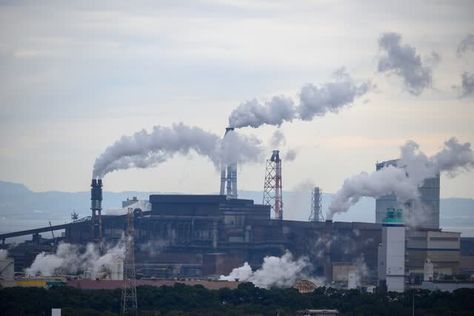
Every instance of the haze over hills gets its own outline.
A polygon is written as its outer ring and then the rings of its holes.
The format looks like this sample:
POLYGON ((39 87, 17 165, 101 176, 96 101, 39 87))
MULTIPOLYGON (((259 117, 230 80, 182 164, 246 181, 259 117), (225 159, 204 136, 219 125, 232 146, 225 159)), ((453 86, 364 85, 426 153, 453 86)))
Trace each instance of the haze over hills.
MULTIPOLYGON (((78 212, 80 217, 89 216, 90 193, 88 191, 82 192, 61 192, 57 191, 39 192, 33 192, 22 184, 0 181, 0 232, 7 232, 45 226, 49 225, 49 220, 53 225, 70 221, 72 211, 78 212)), ((474 199, 456 198, 441 199, 440 222, 443 229, 449 231, 458 231, 463 233, 463 237, 474 237, 474 199)), ((298 191, 287 191, 283 192, 284 202, 284 218, 290 220, 307 220, 310 214, 311 195, 309 187, 298 191)), ((363 198, 346 213, 339 214, 333 219, 337 221, 375 222, 375 200, 370 198, 363 198)), ((104 191, 103 210, 120 208, 122 201, 135 196, 139 199, 148 199, 149 195, 158 192, 139 192, 135 191, 115 192, 104 191)), ((257 204, 262 202, 262 192, 241 190, 238 194, 240 198, 253 199, 257 204)), ((322 193, 322 206, 325 213, 334 194, 330 193, 322 193)))

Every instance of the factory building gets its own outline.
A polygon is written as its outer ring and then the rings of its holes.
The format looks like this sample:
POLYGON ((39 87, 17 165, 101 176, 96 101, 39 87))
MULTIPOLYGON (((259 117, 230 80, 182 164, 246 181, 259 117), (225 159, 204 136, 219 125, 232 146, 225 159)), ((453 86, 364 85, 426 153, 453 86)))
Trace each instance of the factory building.
MULTIPOLYGON (((308 256, 313 265, 313 274, 324 276, 331 282, 333 265, 342 262, 353 263, 355 259, 363 260, 371 272, 366 276, 367 280, 376 280, 376 263, 377 246, 380 242, 380 225, 368 223, 314 222, 275 220, 270 218, 270 206, 254 204, 253 200, 237 199, 230 199, 223 195, 150 195, 151 211, 143 211, 136 209, 134 213, 135 239, 136 243, 135 254, 137 275, 143 277, 192 277, 217 276, 228 273, 247 262, 255 269, 261 265, 265 256, 282 256, 286 250, 291 251, 295 257, 308 256)), ((112 216, 102 215, 104 243, 114 243, 120 239, 126 224, 126 216, 112 216)), ((65 236, 66 240, 73 243, 86 243, 94 239, 89 221, 67 226, 65 236)))
MULTIPOLYGON (((452 275, 460 272, 460 233, 441 232, 439 228, 439 176, 428 180, 419 188, 422 208, 413 201, 399 206, 393 194, 376 199, 376 223, 341 222, 323 221, 321 215, 311 221, 295 221, 283 220, 283 211, 281 177, 281 160, 276 149, 267 165, 265 188, 275 190, 270 199, 264 200, 265 205, 255 204, 253 200, 239 199, 237 189, 237 165, 233 163, 223 164, 221 172, 220 195, 188 195, 162 194, 150 195, 148 201, 140 201, 136 198, 125 201, 121 207, 133 209, 134 247, 136 274, 138 278, 174 278, 178 277, 197 278, 215 278, 229 273, 246 262, 254 269, 259 268, 266 256, 282 256, 288 249, 295 258, 307 256, 311 265, 310 275, 323 277, 334 286, 351 287, 380 283, 392 291, 403 291, 407 283, 420 285, 425 277, 427 261, 431 266, 433 278, 442 275, 452 275), (406 218, 413 219, 423 209, 422 222, 408 228, 406 218)), ((52 244, 42 243, 39 233, 60 229, 64 229, 64 234, 60 239, 70 243, 84 245, 92 241, 104 249, 109 245, 115 245, 122 238, 127 226, 127 218, 122 209, 114 214, 102 214, 102 179, 93 179, 91 185, 91 216, 71 223, 0 235, 2 239, 33 233, 33 241, 16 247, 11 253, 15 260, 15 272, 28 267, 37 253, 43 250, 51 251, 52 244), (27 256, 24 250, 26 246, 35 248, 27 256)), ((113 280, 125 277, 119 273, 122 269, 120 264, 111 268, 113 280)), ((377 170, 390 165, 396 165, 396 159, 376 164, 377 170)), ((313 201, 320 207, 319 197, 313 201)), ((225 131, 227 136, 233 130, 229 128, 225 131)))
MULTIPOLYGON (((424 181, 423 185, 418 188, 420 197, 419 201, 413 201, 403 204, 397 201, 396 196, 392 194, 380 197, 376 199, 376 223, 382 223, 384 219, 387 208, 404 209, 405 212, 404 217, 407 225, 412 226, 429 229, 439 229, 440 189, 440 177, 439 173, 436 177, 427 179, 424 181)), ((397 166, 398 159, 381 162, 376 164, 376 170, 382 169, 388 166, 397 166)))
MULTIPOLYGON (((418 201, 410 201, 404 204, 400 204, 394 195, 388 195, 376 199, 376 223, 383 222, 385 215, 387 209, 401 209, 404 213, 406 227, 405 242, 405 252, 406 260, 405 269, 406 281, 412 285, 417 285, 421 284, 424 278, 424 267, 426 262, 431 262, 433 269, 433 278, 439 278, 445 276, 451 276, 460 273, 460 233, 454 232, 443 232, 439 227, 440 189, 440 174, 435 177, 431 178, 425 180, 422 186, 418 188, 420 197, 418 201)), ((388 166, 397 166, 398 160, 391 160, 382 162, 376 164, 376 169, 379 170, 388 166)))
POLYGON ((430 262, 432 266, 432 271, 433 279, 441 278, 444 276, 451 276, 460 273, 460 233, 456 232, 448 232, 429 230, 420 230, 408 229, 406 235, 406 255, 407 259, 406 266, 406 271, 408 278, 409 284, 420 284, 425 279, 425 270, 426 262, 430 262))

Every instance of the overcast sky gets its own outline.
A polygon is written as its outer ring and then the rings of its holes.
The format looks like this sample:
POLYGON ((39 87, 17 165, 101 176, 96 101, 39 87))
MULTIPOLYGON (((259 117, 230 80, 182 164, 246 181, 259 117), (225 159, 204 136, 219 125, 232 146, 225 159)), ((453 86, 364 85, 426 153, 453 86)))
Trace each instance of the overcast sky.
MULTIPOLYGON (((138 1, 113 1, 0 1, 0 180, 23 183, 33 190, 88 191, 94 160, 110 145, 123 135, 130 135, 142 129, 151 130, 155 125, 168 126, 179 121, 221 135, 233 109, 243 102, 256 98, 263 101, 275 95, 284 95, 298 100, 299 89, 306 84, 320 85, 331 80, 335 71, 343 67, 358 83, 369 80, 374 88, 337 113, 330 113, 310 121, 284 122, 280 129, 286 139, 282 152, 296 150, 296 159, 283 164, 284 189, 289 190, 309 181, 318 185, 326 192, 335 192, 347 177, 375 169, 375 162, 399 157, 399 147, 409 140, 415 140, 427 154, 433 154, 442 147, 444 141, 453 136, 464 142, 474 143, 474 2, 467 1, 138 1)), ((110 173, 104 179, 105 189, 110 191, 133 190, 204 193, 217 192, 219 184, 219 175, 210 160, 193 154, 188 156, 178 156, 151 169, 132 169, 110 173)), ((453 178, 442 176, 442 197, 474 197, 474 172, 470 171, 453 178)), ((242 189, 263 190, 264 160, 239 167, 239 185, 242 189)), ((239 133, 257 136, 267 145, 277 127, 264 126, 258 129, 242 128, 239 133)))

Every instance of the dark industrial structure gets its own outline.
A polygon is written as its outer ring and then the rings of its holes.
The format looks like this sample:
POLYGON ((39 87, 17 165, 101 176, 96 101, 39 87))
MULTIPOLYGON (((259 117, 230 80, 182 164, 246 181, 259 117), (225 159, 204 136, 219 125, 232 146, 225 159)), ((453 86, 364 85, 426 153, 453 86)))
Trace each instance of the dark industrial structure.
POLYGON ((92 225, 91 225, 93 240, 96 242, 101 243, 103 238, 102 233, 102 213, 101 215, 102 209, 102 179, 92 179, 91 188, 91 205, 92 217, 91 216, 92 225))
MULTIPOLYGON (((135 244, 135 261, 137 277, 147 278, 188 277, 205 277, 225 274, 247 262, 255 269, 261 265, 264 257, 269 255, 280 256, 288 249, 295 257, 308 256, 313 266, 313 274, 332 279, 333 266, 341 263, 352 264, 355 258, 362 258, 372 273, 367 278, 376 278, 376 269, 377 247, 381 240, 381 225, 369 223, 313 222, 278 220, 270 219, 270 206, 254 204, 253 200, 237 199, 229 199, 224 195, 151 195, 149 199, 151 206, 151 211, 134 210, 135 244)), ((127 226, 127 215, 114 216, 101 215, 100 221, 93 220, 94 216, 63 225, 23 232, 16 232, 15 236, 45 232, 55 229, 64 229, 63 240, 70 243, 81 244, 97 241, 97 232, 102 232, 104 245, 116 243, 121 237, 127 226)), ((15 271, 30 266, 33 256, 15 261, 15 271)), ((94 202, 94 196, 100 196, 98 192, 92 192, 94 202)), ((2 239, 10 237, 1 235, 2 239)))
MULTIPOLYGON (((255 268, 262 264, 264 257, 271 255, 280 256, 287 250, 291 251, 295 257, 308 256, 313 264, 314 275, 323 275, 331 280, 333 263, 352 263, 356 254, 363 259, 373 274, 367 277, 375 277, 376 266, 377 246, 380 242, 381 225, 368 223, 312 222, 274 220, 270 218, 270 206, 254 204, 253 200, 237 199, 230 199, 223 195, 151 195, 149 199, 151 206, 151 211, 134 210, 135 239, 136 243, 135 250, 137 276, 148 277, 168 277, 179 276, 192 277, 213 276, 225 274, 247 262, 255 268)), ((72 243, 85 243, 96 240, 95 229, 90 229, 97 222, 91 220, 71 224, 66 227, 65 240, 72 243)), ((120 239, 126 226, 126 216, 103 216, 102 219, 104 243, 114 243, 120 239)))

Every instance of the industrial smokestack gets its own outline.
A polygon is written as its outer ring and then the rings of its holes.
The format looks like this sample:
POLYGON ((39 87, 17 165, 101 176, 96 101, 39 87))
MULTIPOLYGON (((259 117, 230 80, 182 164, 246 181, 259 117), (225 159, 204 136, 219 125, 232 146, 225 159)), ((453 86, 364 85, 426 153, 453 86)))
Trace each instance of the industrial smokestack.
MULTIPOLYGON (((229 198, 238 198, 237 183, 237 162, 228 161, 226 165, 224 160, 221 167, 221 171, 220 194, 225 195, 229 198)), ((224 138, 228 136, 229 133, 234 131, 234 127, 227 127, 224 136, 224 138)))
POLYGON ((412 141, 409 141, 401 147, 401 156, 395 166, 390 165, 371 173, 363 172, 345 180, 341 188, 337 191, 332 200, 327 215, 327 219, 332 219, 334 214, 345 212, 353 205, 359 201, 361 197, 370 197, 379 198, 383 196, 393 194, 401 204, 411 201, 419 201, 419 188, 426 179, 432 178, 444 172, 451 176, 455 176, 458 172, 468 171, 474 168, 474 152, 472 151, 470 143, 461 143, 455 138, 451 138, 444 143, 444 148, 433 156, 429 157, 419 150, 419 145, 412 141))
POLYGON ((101 210, 102 196, 102 179, 92 179, 91 188, 91 209, 92 211, 97 210, 101 210))
POLYGON ((275 214, 277 218, 277 219, 282 220, 283 218, 283 214, 282 191, 282 179, 281 160, 279 156, 279 150, 273 150, 273 155, 272 153, 271 159, 275 164, 275 214))
POLYGON ((102 190, 102 179, 98 178, 99 179, 92 179, 91 188, 91 207, 92 215, 91 219, 92 229, 92 239, 97 242, 102 242, 102 222, 101 215, 102 205, 101 207, 102 201, 102 195, 103 197, 102 190))
POLYGON ((225 191, 226 177, 226 169, 224 163, 223 166, 221 168, 221 173, 220 190, 220 195, 225 195, 225 191))

